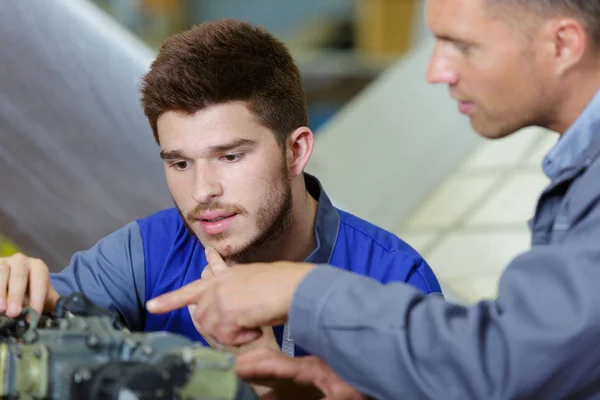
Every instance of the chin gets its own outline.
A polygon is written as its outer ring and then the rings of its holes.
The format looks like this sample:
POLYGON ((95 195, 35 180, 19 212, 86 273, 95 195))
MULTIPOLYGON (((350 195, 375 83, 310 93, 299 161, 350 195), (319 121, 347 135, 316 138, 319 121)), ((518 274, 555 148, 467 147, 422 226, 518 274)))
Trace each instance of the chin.
POLYGON ((477 124, 477 122, 472 120, 471 123, 472 128, 481 136, 485 138, 494 140, 495 139, 500 139, 508 136, 518 131, 513 129, 508 129, 504 126, 489 126, 491 125, 483 126, 477 124))
POLYGON ((225 240, 214 242, 208 240, 207 245, 215 249, 221 256, 225 260, 233 258, 237 255, 244 251, 244 246, 238 244, 232 243, 226 240, 225 240))

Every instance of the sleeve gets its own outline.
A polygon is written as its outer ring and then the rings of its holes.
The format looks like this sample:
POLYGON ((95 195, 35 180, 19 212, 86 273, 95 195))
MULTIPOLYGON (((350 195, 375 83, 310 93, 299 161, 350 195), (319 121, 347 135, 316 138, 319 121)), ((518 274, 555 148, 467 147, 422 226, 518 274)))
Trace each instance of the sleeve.
POLYGON ((140 230, 136 222, 131 222, 122 228, 105 237, 88 250, 76 253, 72 258, 70 264, 60 272, 51 274, 51 282, 59 294, 66 295, 76 291, 83 292, 95 303, 99 306, 119 313, 129 328, 136 331, 143 330, 145 310, 145 266, 143 244, 140 230))
POLYGON ((498 298, 493 301, 483 301, 468 307, 452 304, 437 296, 426 296, 416 289, 401 283, 381 284, 374 280, 327 266, 318 266, 302 281, 294 295, 290 317, 290 327, 297 344, 323 359, 346 381, 364 393, 379 399, 425 398, 476 399, 540 398, 548 399, 583 398, 600 391, 600 311, 600 207, 596 207, 568 233, 561 244, 540 246, 513 259, 500 280, 498 298))
POLYGON ((433 294, 431 293, 441 294, 442 290, 436 277, 429 265, 425 261, 421 259, 415 266, 407 278, 406 283, 420 290, 426 294, 433 294))

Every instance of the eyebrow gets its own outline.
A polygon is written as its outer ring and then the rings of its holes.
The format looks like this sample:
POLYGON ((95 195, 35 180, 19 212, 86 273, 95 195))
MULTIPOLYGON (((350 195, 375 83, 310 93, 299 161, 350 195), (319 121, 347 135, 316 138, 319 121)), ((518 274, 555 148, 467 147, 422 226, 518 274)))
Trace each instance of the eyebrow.
MULTIPOLYGON (((209 154, 222 153, 230 151, 242 146, 252 145, 256 144, 256 141, 248 139, 243 138, 239 138, 227 143, 222 144, 209 147, 206 152, 209 154)), ((180 150, 173 150, 169 151, 165 150, 161 150, 160 155, 161 159, 165 160, 184 159, 190 159, 180 150)))
POLYGON ((187 159, 186 158, 182 152, 177 150, 171 151, 167 151, 161 150, 160 153, 160 158, 164 160, 185 159, 187 159))
POLYGON ((443 34, 439 34, 441 35, 435 35, 435 37, 439 40, 440 40, 453 43, 458 43, 466 45, 474 45, 474 43, 470 41, 458 38, 443 34))
POLYGON ((231 142, 209 147, 206 151, 210 154, 217 153, 221 153, 230 151, 242 146, 255 145, 256 141, 248 139, 242 138, 236 139, 231 141, 231 142))

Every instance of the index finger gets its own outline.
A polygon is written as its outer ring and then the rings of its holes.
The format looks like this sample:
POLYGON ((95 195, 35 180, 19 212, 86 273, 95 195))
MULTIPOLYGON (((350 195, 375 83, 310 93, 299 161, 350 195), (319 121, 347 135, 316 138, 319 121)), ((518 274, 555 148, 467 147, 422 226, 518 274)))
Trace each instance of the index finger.
POLYGON ((40 314, 43 312, 45 301, 49 293, 49 288, 50 280, 48 268, 44 262, 38 259, 31 259, 30 264, 29 291, 30 306, 40 314))
POLYGON ((222 272, 228 269, 227 265, 218 252, 214 248, 207 247, 205 250, 206 260, 207 258, 208 266, 214 275, 222 272))
POLYGON ((210 283, 210 281, 196 280, 178 289, 154 298, 147 302, 146 305, 147 310, 151 313, 156 314, 169 312, 186 306, 195 303, 203 294, 210 283))
POLYGON ((268 348, 257 348, 245 352, 239 355, 236 359, 236 371, 242 378, 251 380, 270 379, 295 379, 300 375, 299 372, 304 365, 297 359, 292 358, 278 351, 268 348))

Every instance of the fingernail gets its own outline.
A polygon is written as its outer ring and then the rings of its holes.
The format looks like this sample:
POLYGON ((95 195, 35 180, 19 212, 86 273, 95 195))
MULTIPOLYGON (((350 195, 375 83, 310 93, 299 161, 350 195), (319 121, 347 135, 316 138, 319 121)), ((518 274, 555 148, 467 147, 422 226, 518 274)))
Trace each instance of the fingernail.
POLYGON ((6 307, 6 300, 4 298, 0 298, 0 312, 4 311, 6 307))
POLYGON ((154 308, 156 306, 156 302, 155 300, 151 300, 146 303, 146 308, 149 309, 154 308))

